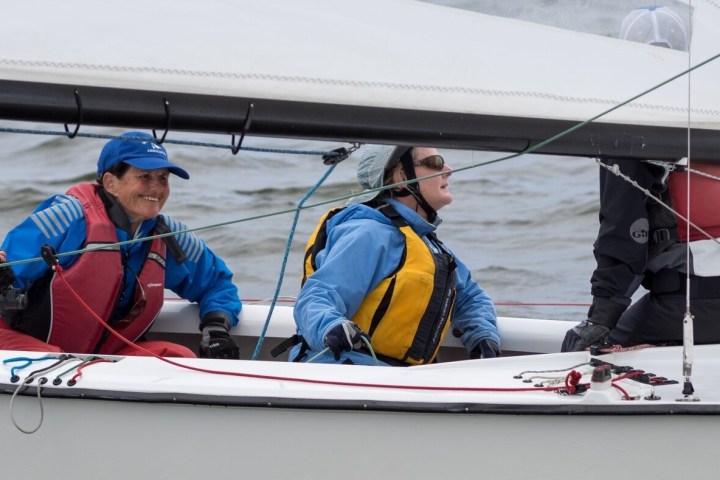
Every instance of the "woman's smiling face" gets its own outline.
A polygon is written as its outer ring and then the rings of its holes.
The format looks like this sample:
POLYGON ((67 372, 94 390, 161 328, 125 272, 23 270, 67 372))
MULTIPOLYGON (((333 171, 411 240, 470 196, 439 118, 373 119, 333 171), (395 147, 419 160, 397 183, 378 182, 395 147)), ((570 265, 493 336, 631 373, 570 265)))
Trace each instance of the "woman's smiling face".
POLYGON ((134 230, 144 221, 157 216, 162 209, 170 194, 169 177, 169 170, 165 168, 153 170, 143 170, 129 165, 128 169, 121 177, 117 177, 107 171, 103 177, 103 184, 108 193, 116 197, 121 207, 129 218, 134 230))

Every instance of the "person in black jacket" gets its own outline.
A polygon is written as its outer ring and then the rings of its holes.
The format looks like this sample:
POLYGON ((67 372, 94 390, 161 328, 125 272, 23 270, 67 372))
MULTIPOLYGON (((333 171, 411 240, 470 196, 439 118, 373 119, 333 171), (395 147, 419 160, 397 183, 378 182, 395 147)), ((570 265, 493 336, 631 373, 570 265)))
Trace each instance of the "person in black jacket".
POLYGON ((597 266, 591 278, 592 305, 589 310, 587 319, 568 331, 562 345, 562 351, 583 350, 594 344, 611 343, 627 346, 650 342, 657 344, 680 344, 683 338, 683 319, 688 311, 686 295, 689 286, 691 307, 690 312, 694 317, 694 336, 696 343, 720 343, 720 245, 715 239, 720 236, 720 210, 712 206, 720 195, 720 165, 692 165, 692 173, 686 170, 670 172, 658 165, 633 159, 604 159, 603 163, 612 167, 660 199, 661 204, 625 179, 604 168, 600 168, 600 226, 594 249, 597 266), (687 224, 662 204, 670 206, 683 217, 687 216, 687 174, 692 174, 690 204, 691 222, 702 230, 691 227, 689 245, 687 241, 687 224), (629 308, 631 298, 641 284, 650 291, 629 308), (717 178, 696 175, 696 169, 717 178))

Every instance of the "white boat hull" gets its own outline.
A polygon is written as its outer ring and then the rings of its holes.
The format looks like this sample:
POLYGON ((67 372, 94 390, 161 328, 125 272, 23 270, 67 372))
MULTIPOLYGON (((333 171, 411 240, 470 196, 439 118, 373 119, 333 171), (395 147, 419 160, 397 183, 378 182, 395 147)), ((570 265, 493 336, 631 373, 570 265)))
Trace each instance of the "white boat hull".
MULTIPOLYGON (((720 346, 697 347, 697 365, 694 383, 699 401, 682 401, 683 381, 652 388, 631 380, 617 382, 637 400, 623 400, 617 389, 594 390, 570 396, 542 390, 514 377, 522 371, 568 369, 590 359, 589 353, 522 356, 404 368, 389 368, 240 361, 180 360, 184 365, 223 371, 229 376, 191 371, 150 358, 131 357, 87 367, 75 386, 46 384, 42 389, 43 421, 35 386, 13 399, 11 393, 18 386, 9 382, 7 372, 2 374, 0 404, 0 442, 6 478, 20 478, 31 473, 34 478, 76 479, 117 478, 189 478, 223 470, 240 472, 249 478, 460 478, 469 475, 507 479, 548 478, 571 474, 589 478, 629 478, 641 474, 665 478, 692 473, 695 478, 710 478, 714 463, 713 451, 720 422, 720 397, 714 378, 720 356, 720 346), (13 423, 28 431, 40 426, 34 434, 22 433, 13 423)), ((679 380, 681 348, 671 347, 608 355, 606 360, 679 380)), ((1 352, 3 360, 22 353, 1 352)))
MULTIPOLYGON (((646 478, 712 478, 717 432, 720 427, 719 416, 594 416, 486 414, 441 414, 280 409, 253 407, 215 407, 58 399, 46 403, 46 419, 41 431, 31 436, 7 428, 7 419, 2 422, 0 446, 4 459, 4 478, 102 479, 153 478, 202 478, 230 471, 245 478, 332 479, 405 478, 492 478, 511 479, 580 477, 586 479, 629 478, 641 475, 646 478)), ((0 411, 7 412, 7 396, 0 396, 0 411)), ((34 403, 29 397, 21 403, 34 403)))

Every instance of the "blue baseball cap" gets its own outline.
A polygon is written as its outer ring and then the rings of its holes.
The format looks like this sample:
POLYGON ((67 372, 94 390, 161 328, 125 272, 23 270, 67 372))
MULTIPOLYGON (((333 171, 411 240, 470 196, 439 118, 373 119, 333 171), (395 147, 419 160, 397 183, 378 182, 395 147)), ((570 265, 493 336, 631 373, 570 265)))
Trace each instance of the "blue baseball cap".
POLYGON ((168 168, 170 172, 184 179, 189 179, 189 174, 179 166, 169 161, 166 149, 156 143, 153 136, 143 132, 128 132, 121 135, 120 138, 125 138, 129 140, 116 139, 109 141, 101 151, 97 164, 97 174, 99 178, 113 166, 121 162, 126 163, 134 167, 145 170, 152 170, 164 168, 168 168))

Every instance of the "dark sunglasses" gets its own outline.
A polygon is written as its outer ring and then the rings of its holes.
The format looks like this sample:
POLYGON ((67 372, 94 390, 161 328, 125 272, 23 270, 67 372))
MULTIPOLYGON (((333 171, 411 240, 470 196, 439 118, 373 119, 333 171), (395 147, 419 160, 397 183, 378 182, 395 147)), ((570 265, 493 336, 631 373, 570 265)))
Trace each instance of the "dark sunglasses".
POLYGON ((444 167, 445 163, 443 157, 439 155, 432 155, 427 157, 426 157, 415 162, 414 163, 415 166, 423 166, 428 168, 432 170, 441 171, 444 167))

